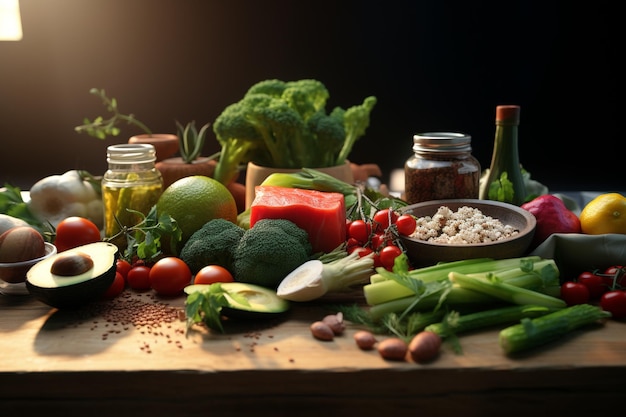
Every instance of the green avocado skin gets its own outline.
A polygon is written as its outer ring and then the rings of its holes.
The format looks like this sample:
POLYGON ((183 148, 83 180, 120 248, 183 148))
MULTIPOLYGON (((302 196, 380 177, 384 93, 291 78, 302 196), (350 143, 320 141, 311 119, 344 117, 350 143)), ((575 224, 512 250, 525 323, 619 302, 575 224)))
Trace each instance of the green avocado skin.
POLYGON ((117 268, 115 263, 119 257, 119 252, 112 244, 105 242, 97 242, 80 247, 75 249, 79 251, 83 250, 93 257, 103 257, 97 261, 104 263, 101 268, 104 272, 94 277, 68 285, 61 285, 54 287, 45 287, 36 285, 36 280, 28 279, 25 282, 26 287, 30 294, 36 299, 52 307, 60 309, 77 309, 98 299, 104 294, 114 281, 117 268))

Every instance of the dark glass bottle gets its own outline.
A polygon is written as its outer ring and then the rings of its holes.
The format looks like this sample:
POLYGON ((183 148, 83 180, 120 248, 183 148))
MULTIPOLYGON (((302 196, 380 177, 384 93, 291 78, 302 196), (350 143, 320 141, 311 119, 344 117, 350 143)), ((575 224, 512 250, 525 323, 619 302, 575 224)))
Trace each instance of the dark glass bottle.
POLYGON ((520 120, 520 105, 498 105, 496 109, 496 125, 494 147, 488 177, 481 182, 479 198, 504 202, 519 206, 525 202, 526 191, 519 159, 518 140, 518 128, 520 120))

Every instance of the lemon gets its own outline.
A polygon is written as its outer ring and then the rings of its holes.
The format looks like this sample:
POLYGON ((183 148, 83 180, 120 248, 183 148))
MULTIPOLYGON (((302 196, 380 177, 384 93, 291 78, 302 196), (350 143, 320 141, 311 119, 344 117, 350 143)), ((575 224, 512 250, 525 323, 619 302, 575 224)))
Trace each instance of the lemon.
POLYGON ((585 205, 579 216, 583 233, 592 235, 613 233, 620 234, 626 234, 626 198, 618 193, 606 193, 598 196, 585 205))
POLYGON ((182 238, 178 245, 179 250, 193 233, 201 228, 204 224, 213 219, 220 218, 236 223, 238 211, 235 200, 229 190, 222 184, 211 177, 196 175, 182 178, 173 183, 165 189, 156 204, 156 209, 159 216, 167 214, 174 218, 182 232, 182 238))

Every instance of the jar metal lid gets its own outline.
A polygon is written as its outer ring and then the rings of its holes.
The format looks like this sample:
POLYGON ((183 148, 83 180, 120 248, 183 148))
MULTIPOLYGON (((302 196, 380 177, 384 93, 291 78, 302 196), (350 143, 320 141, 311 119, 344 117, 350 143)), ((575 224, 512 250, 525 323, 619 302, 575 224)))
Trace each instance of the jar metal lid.
POLYGON ((414 135, 413 142, 414 140, 413 151, 418 152, 471 152, 471 136, 462 133, 452 132, 429 132, 414 135))
POLYGON ((107 162, 119 164, 136 164, 147 163, 156 161, 156 151, 154 146, 150 144, 120 144, 118 145, 112 145, 107 147, 107 162))

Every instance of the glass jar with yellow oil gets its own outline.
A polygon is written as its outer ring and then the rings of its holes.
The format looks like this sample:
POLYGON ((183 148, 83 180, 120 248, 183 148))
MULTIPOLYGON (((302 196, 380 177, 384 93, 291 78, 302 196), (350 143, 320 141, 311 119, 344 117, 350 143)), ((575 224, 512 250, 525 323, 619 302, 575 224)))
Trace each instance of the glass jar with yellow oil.
POLYGON ((145 216, 157 202, 163 190, 163 182, 160 172, 155 168, 156 154, 154 146, 149 144, 120 144, 107 147, 107 155, 108 169, 102 179, 102 195, 104 207, 104 238, 116 238, 110 241, 123 251, 127 244, 126 236, 120 234, 121 226, 130 227, 137 225, 142 220, 142 216, 132 211, 140 212, 145 216))

